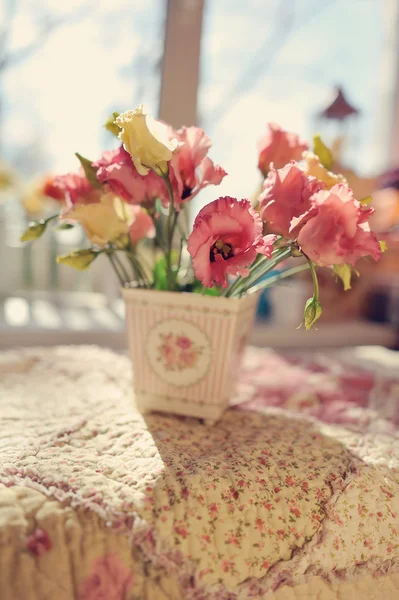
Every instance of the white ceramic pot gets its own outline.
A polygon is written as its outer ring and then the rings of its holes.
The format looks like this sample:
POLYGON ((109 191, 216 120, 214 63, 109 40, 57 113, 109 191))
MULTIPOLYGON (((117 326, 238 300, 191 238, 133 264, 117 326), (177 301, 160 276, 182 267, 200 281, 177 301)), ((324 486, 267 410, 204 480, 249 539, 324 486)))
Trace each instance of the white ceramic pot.
POLYGON ((240 299, 207 296, 198 294, 167 292, 141 289, 122 289, 126 307, 126 318, 130 351, 133 364, 136 401, 139 410, 146 412, 154 410, 202 418, 211 424, 217 420, 229 404, 239 369, 242 354, 251 331, 258 299, 257 293, 240 299))

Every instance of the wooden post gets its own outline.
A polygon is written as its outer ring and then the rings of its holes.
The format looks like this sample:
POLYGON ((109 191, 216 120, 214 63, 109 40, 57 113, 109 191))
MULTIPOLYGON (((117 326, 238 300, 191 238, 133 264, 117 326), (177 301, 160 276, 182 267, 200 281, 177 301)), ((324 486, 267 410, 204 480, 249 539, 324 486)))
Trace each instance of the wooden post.
POLYGON ((177 128, 183 125, 197 125, 197 96, 199 80, 200 56, 200 51, 204 0, 167 0, 167 12, 165 30, 164 52, 162 64, 162 74, 159 111, 159 118, 177 128))

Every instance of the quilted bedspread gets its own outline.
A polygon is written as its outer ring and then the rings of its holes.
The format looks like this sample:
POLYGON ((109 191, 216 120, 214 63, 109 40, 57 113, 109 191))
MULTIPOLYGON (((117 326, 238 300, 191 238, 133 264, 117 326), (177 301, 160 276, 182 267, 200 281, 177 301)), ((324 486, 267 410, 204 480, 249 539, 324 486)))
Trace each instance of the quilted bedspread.
POLYGON ((60 347, 9 351, 0 356, 0 600, 168 600, 244 600, 248 598, 282 600, 367 598, 392 599, 399 597, 399 357, 388 351, 347 350, 344 354, 327 356, 283 357, 271 351, 250 349, 247 353, 234 405, 213 429, 198 420, 157 414, 141 416, 134 407, 130 359, 95 347, 60 347))

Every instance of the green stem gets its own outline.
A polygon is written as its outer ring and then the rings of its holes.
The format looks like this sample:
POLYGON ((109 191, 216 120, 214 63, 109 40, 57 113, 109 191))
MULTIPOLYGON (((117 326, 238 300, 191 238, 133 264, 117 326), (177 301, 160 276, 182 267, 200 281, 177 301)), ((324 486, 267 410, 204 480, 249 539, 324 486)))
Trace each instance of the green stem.
MULTIPOLYGON (((241 295, 246 292, 261 279, 268 272, 272 270, 281 262, 287 259, 291 254, 291 248, 286 248, 283 250, 278 249, 274 251, 271 260, 263 256, 248 277, 241 277, 231 286, 230 293, 225 294, 228 296, 241 295)), ((229 288, 226 290, 229 292, 229 288)))
POLYGON ((106 253, 115 272, 117 276, 122 287, 124 286, 124 282, 118 270, 116 263, 114 262, 114 258, 112 254, 108 252, 106 253))
POLYGON ((122 262, 117 253, 115 253, 114 258, 116 262, 119 267, 125 282, 125 283, 129 283, 131 280, 131 278, 125 267, 122 262))
POLYGON ((174 200, 173 193, 168 175, 163 176, 167 188, 169 197, 169 211, 166 224, 166 252, 165 256, 166 258, 167 274, 167 286, 169 290, 173 290, 175 286, 174 285, 172 269, 172 259, 171 255, 174 229, 176 225, 177 219, 173 217, 175 217, 176 212, 174 206, 174 200))
POLYGON ((310 264, 306 263, 293 268, 285 270, 280 273, 270 277, 266 280, 251 288, 250 287, 249 293, 251 294, 267 288, 284 279, 295 275, 308 269, 310 264))
POLYGON ((149 283, 146 277, 145 272, 140 262, 132 250, 126 252, 126 253, 134 271, 138 283, 142 283, 145 288, 149 287, 149 283))
POLYGON ((311 273, 314 287, 314 297, 313 295, 314 300, 318 302, 319 300, 319 285, 315 264, 306 256, 311 273))

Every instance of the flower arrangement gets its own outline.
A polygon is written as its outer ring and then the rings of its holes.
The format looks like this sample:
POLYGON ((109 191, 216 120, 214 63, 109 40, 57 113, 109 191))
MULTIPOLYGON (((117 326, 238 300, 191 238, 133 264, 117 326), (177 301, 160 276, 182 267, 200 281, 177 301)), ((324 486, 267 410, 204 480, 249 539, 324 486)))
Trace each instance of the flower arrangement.
MULTIPOLYGON (((321 315, 317 269, 325 267, 342 279, 345 289, 349 289, 351 275, 359 258, 370 256, 377 261, 384 249, 367 222, 374 209, 369 206, 370 198, 356 200, 343 175, 331 172, 332 154, 319 137, 315 135, 313 152, 298 136, 272 124, 259 144, 259 169, 263 177, 262 190, 254 203, 228 196, 218 198, 201 209, 195 218, 192 230, 188 231, 189 218, 187 208, 191 200, 205 187, 220 184, 227 173, 207 156, 212 143, 207 135, 198 127, 183 127, 177 131, 145 114, 141 105, 136 110, 112 114, 105 127, 121 141, 116 149, 104 152, 99 159, 93 161, 76 154, 82 167, 76 172, 46 180, 45 194, 59 202, 60 212, 50 218, 30 223, 21 240, 28 241, 39 238, 50 223, 55 222, 63 229, 79 225, 84 228, 88 242, 87 247, 57 258, 58 262, 84 271, 101 254, 108 257, 122 285, 157 290, 211 294, 230 298, 240 297, 305 269, 311 270, 315 292, 305 305, 304 322, 308 330, 321 315), (265 275, 290 258, 298 259, 298 265, 280 270, 276 276, 265 280, 265 275)), ((187 350, 177 340, 172 349, 186 359, 187 350)))

